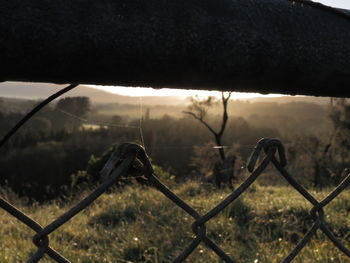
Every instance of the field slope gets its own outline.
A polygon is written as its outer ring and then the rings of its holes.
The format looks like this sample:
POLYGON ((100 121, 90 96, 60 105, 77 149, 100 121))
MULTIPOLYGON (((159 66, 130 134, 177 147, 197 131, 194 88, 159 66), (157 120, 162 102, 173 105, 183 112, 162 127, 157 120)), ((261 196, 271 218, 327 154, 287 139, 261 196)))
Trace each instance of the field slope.
MULTIPOLYGON (((92 205, 50 236, 50 244, 73 262, 171 262, 191 241, 193 237, 191 230, 192 218, 157 191, 148 187, 134 186, 106 193, 92 205)), ((264 262, 275 263, 280 262, 292 249, 313 223, 308 212, 311 207, 296 191, 287 187, 271 187, 253 186, 225 210, 207 224, 208 236, 212 239, 237 262, 264 262)), ((0 209, 0 262, 25 262, 35 249, 31 242, 33 232, 0 209)), ((212 185, 190 182, 180 185, 171 185, 176 193, 183 198, 202 214, 214 206, 228 194, 230 190, 216 190, 212 185)), ((349 262, 349 259, 342 255, 322 233, 318 232, 311 243, 306 246, 294 262, 314 263, 319 262, 349 262)), ((325 217, 334 231, 345 244, 349 245, 349 229, 350 193, 345 191, 325 208, 325 217)), ((43 225, 47 225, 89 192, 83 192, 80 197, 67 203, 56 201, 46 204, 25 205, 24 200, 19 200, 13 195, 7 192, 6 197, 43 225)), ((185 261, 206 263, 221 262, 213 252, 202 245, 185 261)), ((324 198, 329 189, 316 193, 312 192, 319 199, 324 198)), ((45 257, 41 262, 53 262, 49 258, 45 257)))

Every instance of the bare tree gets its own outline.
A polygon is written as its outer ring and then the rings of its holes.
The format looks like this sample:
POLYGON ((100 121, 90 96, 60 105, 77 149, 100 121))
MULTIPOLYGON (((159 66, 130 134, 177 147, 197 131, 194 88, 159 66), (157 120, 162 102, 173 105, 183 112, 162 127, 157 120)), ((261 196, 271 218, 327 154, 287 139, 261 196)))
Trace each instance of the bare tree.
POLYGON ((211 95, 207 98, 202 100, 197 97, 191 97, 191 104, 188 108, 188 111, 182 112, 191 116, 202 123, 213 135, 222 161, 226 160, 225 155, 224 148, 222 144, 222 138, 228 119, 228 115, 227 111, 228 101, 232 93, 233 92, 228 92, 225 97, 225 92, 221 92, 221 99, 223 107, 223 113, 221 125, 219 131, 215 131, 214 128, 204 119, 207 115, 209 108, 213 106, 218 103, 217 99, 211 95))
POLYGON ((189 115, 204 125, 213 135, 215 140, 216 146, 219 152, 221 162, 219 162, 215 165, 214 174, 219 188, 222 182, 229 183, 232 187, 233 171, 235 157, 226 158, 225 153, 224 147, 222 143, 222 138, 227 124, 228 118, 228 114, 227 110, 228 102, 231 96, 232 92, 221 92, 221 101, 223 109, 222 118, 221 124, 219 130, 217 131, 211 126, 205 118, 208 114, 209 108, 219 103, 219 102, 214 96, 210 96, 205 99, 201 99, 197 97, 191 97, 191 104, 188 108, 188 111, 182 112, 189 115), (231 165, 230 169, 226 168, 231 165), (227 163, 230 162, 230 165, 227 163))

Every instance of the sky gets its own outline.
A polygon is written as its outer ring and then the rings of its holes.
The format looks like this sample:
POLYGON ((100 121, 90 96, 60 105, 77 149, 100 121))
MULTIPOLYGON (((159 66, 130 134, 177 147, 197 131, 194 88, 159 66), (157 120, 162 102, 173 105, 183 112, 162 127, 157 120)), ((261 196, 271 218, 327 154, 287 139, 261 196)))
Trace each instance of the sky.
POLYGON ((314 2, 319 2, 324 4, 327 5, 341 8, 346 9, 350 9, 350 0, 318 0, 314 2))
MULTIPOLYGON (((92 87, 104 90, 113 93, 123 95, 140 97, 141 96, 174 96, 187 97, 197 95, 201 97, 210 96, 208 95, 221 97, 220 92, 214 91, 204 91, 192 90, 170 89, 165 89, 139 88, 134 88, 111 86, 97 86, 93 85, 92 87)), ((350 0, 315 0, 315 2, 319 2, 323 4, 331 6, 350 10, 350 0)), ((231 95, 233 99, 245 99, 257 97, 278 97, 283 95, 276 94, 272 94, 264 95, 256 93, 241 93, 235 92, 231 95)))
MULTIPOLYGON (((202 98, 209 96, 221 97, 221 92, 217 91, 197 90, 173 89, 166 89, 168 88, 158 89, 149 88, 135 87, 107 86, 103 86, 89 85, 92 87, 96 88, 116 94, 127 96, 137 97, 152 96, 176 96, 185 98, 191 96, 198 96, 202 98)), ((233 92, 231 98, 236 99, 246 99, 258 97, 279 97, 283 95, 277 94, 272 94, 264 95, 257 93, 253 93, 233 92)))

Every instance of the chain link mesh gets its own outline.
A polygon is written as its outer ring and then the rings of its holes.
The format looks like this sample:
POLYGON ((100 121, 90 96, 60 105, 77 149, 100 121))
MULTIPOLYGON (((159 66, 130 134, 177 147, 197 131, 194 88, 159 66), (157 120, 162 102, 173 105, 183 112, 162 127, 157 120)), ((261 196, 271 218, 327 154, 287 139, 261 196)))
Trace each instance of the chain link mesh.
POLYGON ((202 242, 213 251, 223 260, 231 263, 235 262, 216 244, 207 236, 207 232, 206 223, 218 214, 246 191, 265 170, 271 164, 278 170, 280 175, 286 179, 288 183, 300 193, 312 206, 310 214, 314 222, 312 226, 296 246, 282 262, 284 263, 291 262, 313 237, 317 230, 321 230, 332 242, 340 251, 350 258, 350 251, 337 238, 328 226, 325 217, 324 208, 348 186, 350 182, 350 174, 323 200, 319 201, 290 175, 285 168, 286 164, 285 151, 281 142, 276 139, 268 139, 264 138, 258 142, 253 152, 247 167, 250 173, 249 177, 235 190, 216 206, 206 213, 202 215, 163 184, 154 173, 149 159, 143 147, 136 144, 126 143, 121 145, 111 156, 100 173, 104 180, 94 191, 72 208, 47 226, 43 227, 39 225, 36 221, 29 217, 0 197, 0 207, 36 232, 33 238, 33 242, 38 248, 36 252, 31 256, 27 262, 33 263, 38 261, 46 254, 57 262, 66 263, 70 261, 49 246, 49 235, 95 201, 101 195, 122 176, 131 171, 141 173, 148 179, 151 184, 173 202, 173 203, 181 208, 193 218, 192 230, 195 235, 193 240, 172 262, 183 262, 198 246, 202 242), (264 154, 262 161, 257 165, 257 160, 264 154))
MULTIPOLYGON (((67 263, 71 262, 49 245, 49 235, 90 205, 122 176, 133 170, 146 176, 150 183, 174 203, 181 208, 193 218, 192 228, 195 238, 172 262, 183 262, 202 242, 209 248, 216 253, 218 257, 227 262, 231 263, 236 262, 207 236, 206 223, 222 211, 248 189, 270 164, 274 166, 282 177, 306 199, 312 206, 310 214, 314 222, 312 226, 296 246, 282 262, 287 263, 292 261, 312 238, 318 230, 322 231, 340 251, 350 258, 350 251, 336 237, 327 224, 325 217, 324 208, 350 184, 350 174, 326 197, 319 201, 290 175, 285 168, 287 163, 283 144, 278 139, 262 139, 256 144, 247 167, 250 173, 249 177, 234 191, 216 206, 205 214, 201 215, 193 208, 162 183, 154 173, 149 159, 143 147, 139 145, 127 143, 120 146, 112 155, 100 173, 104 180, 94 191, 68 211, 48 225, 44 227, 4 199, 0 196, 0 207, 34 231, 33 242, 37 247, 37 251, 28 259, 28 263, 39 262, 46 254, 56 262, 67 263), (264 154, 263 160, 257 165, 259 157, 264 154)), ((67 92, 78 86, 78 84, 72 84, 49 97, 34 108, 3 137, 0 142, 0 148, 32 117, 50 102, 67 92)), ((350 12, 327 6, 307 0, 288 0, 292 2, 324 10, 350 20, 350 12)))

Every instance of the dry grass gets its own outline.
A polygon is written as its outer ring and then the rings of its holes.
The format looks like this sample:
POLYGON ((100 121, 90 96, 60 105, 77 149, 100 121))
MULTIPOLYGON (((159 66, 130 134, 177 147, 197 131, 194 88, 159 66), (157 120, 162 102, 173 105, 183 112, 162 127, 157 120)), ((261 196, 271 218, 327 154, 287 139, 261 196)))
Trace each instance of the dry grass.
MULTIPOLYGON (((50 244, 73 262, 156 262, 169 262, 189 244, 193 237, 191 230, 192 218, 154 189, 141 187, 128 187, 119 192, 105 194, 90 207, 50 235, 50 244)), ((275 263, 280 262, 297 243, 313 222, 308 213, 311 205, 290 187, 267 187, 255 186, 208 223, 208 235, 238 262, 264 262, 275 263)), ((29 255, 36 250, 31 240, 34 233, 4 211, 0 209, 0 262, 12 263, 17 262, 26 262, 29 255)), ((191 182, 176 187, 175 191, 201 213, 208 210, 229 194, 229 190, 218 190, 207 184, 191 182)), ((340 253, 323 234, 319 233, 294 261, 306 263, 327 262, 350 262, 347 258, 340 253)), ((57 201, 42 205, 28 205, 7 190, 1 194, 18 206, 42 225, 46 225, 72 206, 79 199, 64 203, 57 201)), ((346 191, 327 207, 325 217, 344 244, 349 245, 349 229, 350 193, 346 191)), ((189 258, 187 262, 221 262, 214 253, 201 245, 189 258)), ((326 195, 328 190, 315 194, 319 199, 326 195)), ((54 262, 46 256, 41 262, 54 262)), ((87 195, 84 191, 80 196, 87 195)))

